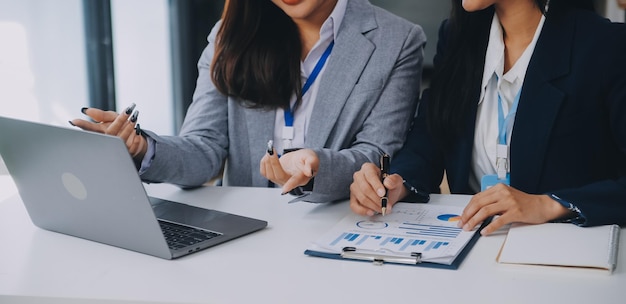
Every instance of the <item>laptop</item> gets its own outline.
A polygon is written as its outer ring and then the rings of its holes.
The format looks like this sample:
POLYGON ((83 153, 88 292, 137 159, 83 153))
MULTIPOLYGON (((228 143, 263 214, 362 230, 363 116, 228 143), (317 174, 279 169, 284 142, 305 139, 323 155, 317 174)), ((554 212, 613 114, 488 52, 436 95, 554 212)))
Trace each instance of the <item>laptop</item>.
POLYGON ((266 221, 214 210, 206 209, 147 196, 128 149, 120 138, 69 127, 59 127, 0 116, 0 153, 17 187, 22 200, 33 223, 40 228, 118 247, 166 259, 173 259, 211 247, 267 227, 266 221))

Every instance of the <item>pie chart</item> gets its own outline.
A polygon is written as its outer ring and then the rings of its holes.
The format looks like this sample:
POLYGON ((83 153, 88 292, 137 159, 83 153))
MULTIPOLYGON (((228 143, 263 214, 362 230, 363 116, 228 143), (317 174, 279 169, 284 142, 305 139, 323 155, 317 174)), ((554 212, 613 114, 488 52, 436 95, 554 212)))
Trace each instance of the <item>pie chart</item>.
POLYGON ((455 214, 443 214, 438 216, 437 215, 437 219, 443 221, 451 222, 455 222, 460 220, 460 216, 455 214))

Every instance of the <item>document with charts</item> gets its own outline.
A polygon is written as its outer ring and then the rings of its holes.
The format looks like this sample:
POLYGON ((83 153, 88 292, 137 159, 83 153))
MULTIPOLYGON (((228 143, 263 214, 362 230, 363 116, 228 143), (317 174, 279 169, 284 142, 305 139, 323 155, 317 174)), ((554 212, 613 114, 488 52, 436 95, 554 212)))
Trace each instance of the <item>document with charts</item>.
POLYGON ((332 258, 341 258, 341 253, 348 248, 364 253, 389 257, 411 257, 413 253, 421 253, 421 263, 433 263, 445 265, 452 265, 457 259, 470 242, 479 236, 478 229, 471 231, 464 231, 456 226, 464 207, 428 204, 399 203, 394 205, 391 213, 385 216, 379 215, 371 217, 360 216, 352 213, 346 216, 330 230, 313 243, 305 253, 311 255, 332 258))

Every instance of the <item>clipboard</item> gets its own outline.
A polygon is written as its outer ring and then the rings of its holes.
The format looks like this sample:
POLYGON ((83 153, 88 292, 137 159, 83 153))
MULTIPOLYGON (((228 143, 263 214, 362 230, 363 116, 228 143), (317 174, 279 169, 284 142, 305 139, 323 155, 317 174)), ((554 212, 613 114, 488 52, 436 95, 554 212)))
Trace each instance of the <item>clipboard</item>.
MULTIPOLYGON (((331 250, 315 245, 305 250, 304 254, 310 256, 341 260, 369 262, 375 265, 393 264, 402 265, 424 267, 456 270, 460 265, 477 241, 480 236, 480 231, 492 220, 489 218, 472 232, 471 238, 467 241, 459 251, 447 256, 440 257, 452 261, 446 262, 441 262, 441 260, 424 258, 423 252, 417 251, 405 251, 400 253, 389 248, 380 248, 376 250, 361 248, 357 245, 351 246, 344 246, 339 252, 331 250)), ((428 207, 428 204, 409 204, 410 208, 421 209, 437 208, 437 206, 428 207)), ((352 222, 352 218, 345 219, 337 225, 341 226, 352 222)), ((397 211, 399 205, 395 205, 393 210, 397 211)), ((333 229, 337 230, 337 226, 333 229)))
POLYGON ((417 252, 411 253, 418 256, 410 256, 402 257, 394 255, 377 254, 364 252, 359 252, 357 248, 351 247, 345 247, 342 253, 338 254, 308 249, 304 251, 304 254, 311 256, 333 259, 367 262, 371 262, 375 265, 392 264, 433 268, 456 270, 460 265, 481 235, 480 232, 491 220, 491 217, 483 223, 470 240, 450 265, 426 261, 422 261, 421 257, 421 253, 417 252))

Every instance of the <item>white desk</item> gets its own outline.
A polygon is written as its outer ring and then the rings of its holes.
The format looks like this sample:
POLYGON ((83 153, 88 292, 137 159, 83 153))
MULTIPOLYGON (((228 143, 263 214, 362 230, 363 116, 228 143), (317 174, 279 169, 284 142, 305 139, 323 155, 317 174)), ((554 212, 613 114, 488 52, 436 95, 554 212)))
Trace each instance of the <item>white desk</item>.
MULTIPOLYGON (((311 241, 316 239, 350 211, 347 203, 317 205, 305 203, 287 204, 289 197, 280 195, 278 189, 233 188, 209 187, 186 192, 169 185, 150 185, 146 188, 151 195, 259 218, 270 222, 267 229, 174 261, 170 261, 39 229, 32 224, 18 196, 14 195, 0 203, 0 303, 85 303, 88 298, 93 303, 167 302, 173 303, 513 303, 624 303, 626 296, 626 250, 621 250, 617 269, 612 276, 596 270, 569 269, 533 266, 508 266, 495 263, 495 257, 504 238, 503 234, 481 238, 458 270, 433 269, 398 265, 375 266, 369 263, 325 259, 306 256, 303 252, 311 241)), ((446 196, 453 203, 464 204, 464 197, 446 196)), ((7 182, 0 180, 0 190, 11 189, 7 182)), ((441 203, 444 197, 434 196, 431 203, 441 203)), ((621 234, 622 249, 626 243, 626 231, 621 234)))

